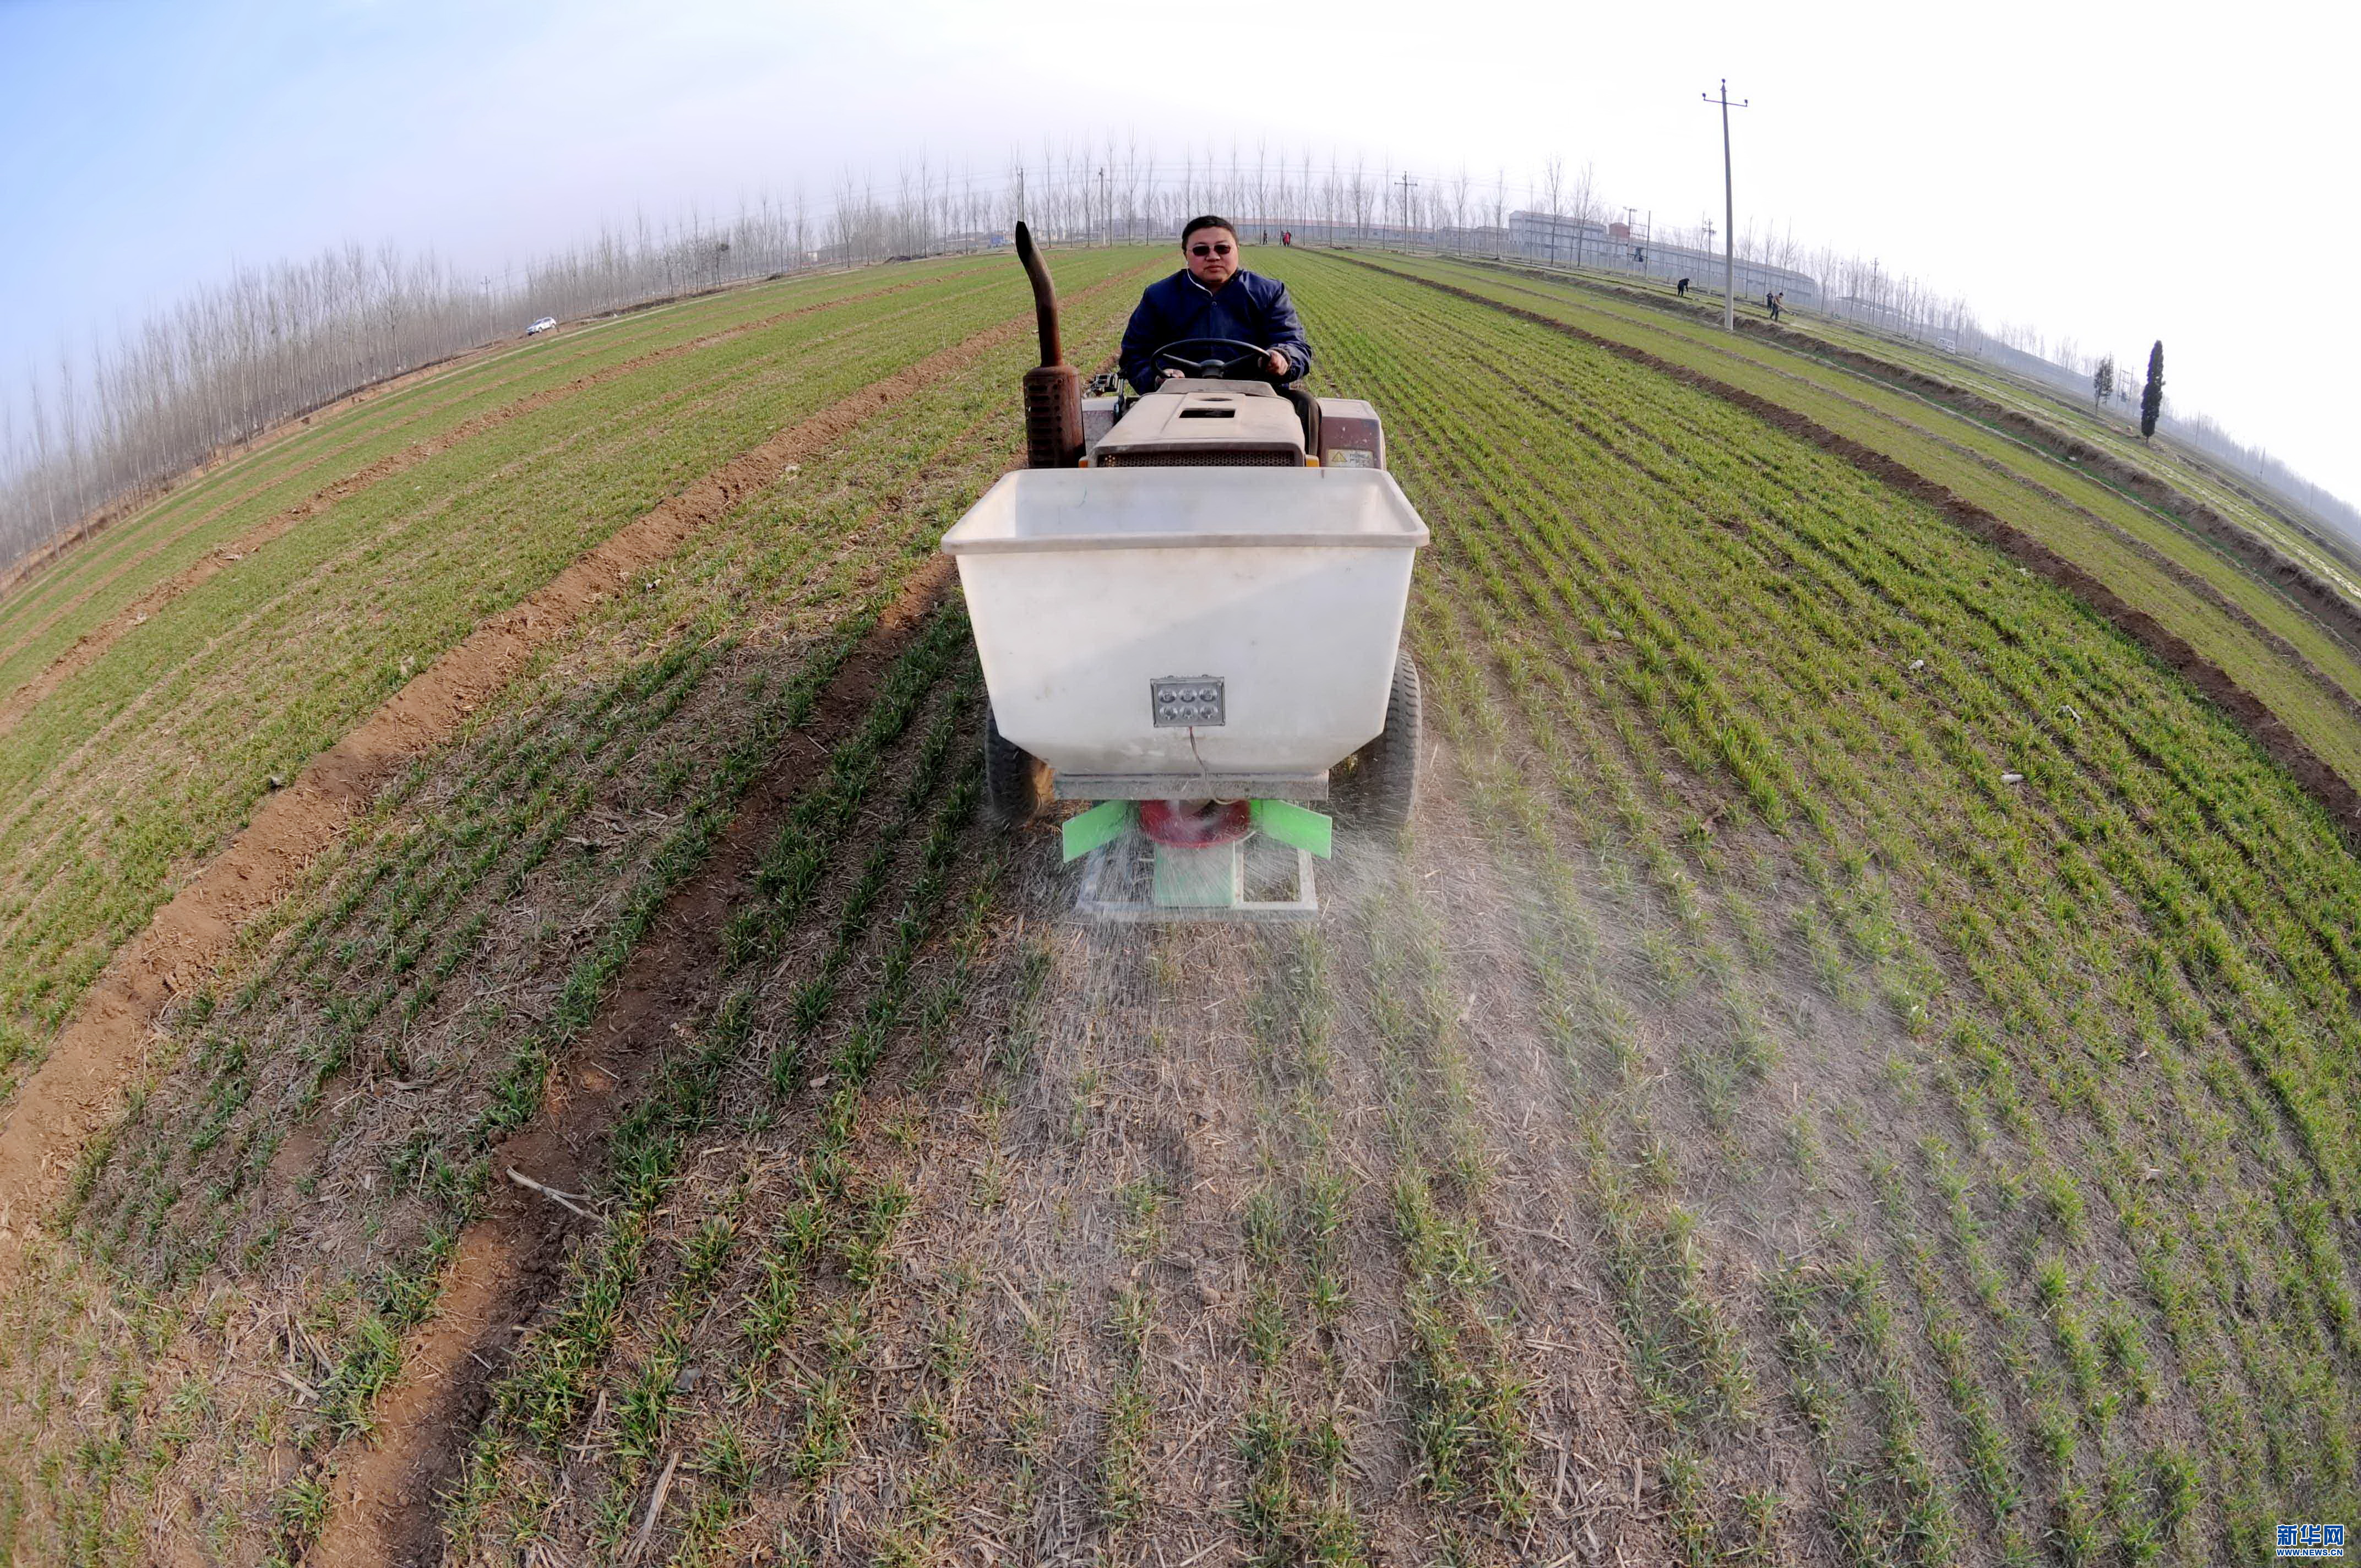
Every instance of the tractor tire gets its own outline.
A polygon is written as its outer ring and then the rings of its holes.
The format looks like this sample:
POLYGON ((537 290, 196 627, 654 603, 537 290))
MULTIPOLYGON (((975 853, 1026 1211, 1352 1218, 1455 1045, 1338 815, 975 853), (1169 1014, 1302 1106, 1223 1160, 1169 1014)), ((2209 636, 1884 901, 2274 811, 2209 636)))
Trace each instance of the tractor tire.
POLYGON ((1406 647, 1398 652, 1384 728, 1380 735, 1354 754, 1332 778, 1331 798, 1346 827, 1393 835, 1409 826, 1416 806, 1422 732, 1422 690, 1419 672, 1406 647))
POLYGON ((984 735, 984 787, 986 813, 994 824, 1005 828, 1017 828, 1032 821, 1040 810, 1045 795, 1042 763, 1030 754, 1005 740, 997 728, 996 718, 988 705, 984 735))

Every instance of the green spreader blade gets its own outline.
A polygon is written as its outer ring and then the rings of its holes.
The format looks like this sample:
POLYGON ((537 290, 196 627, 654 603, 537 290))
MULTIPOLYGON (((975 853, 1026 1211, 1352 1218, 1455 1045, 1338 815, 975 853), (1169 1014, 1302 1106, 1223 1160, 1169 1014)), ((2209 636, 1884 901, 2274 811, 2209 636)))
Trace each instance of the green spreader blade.
POLYGON ((1068 862, 1085 855, 1131 830, 1136 819, 1136 803, 1126 800, 1111 800, 1101 803, 1062 823, 1063 859, 1068 862))
POLYGON ((1257 798, 1250 801, 1250 819, 1254 828, 1279 842, 1323 859, 1331 858, 1334 824, 1329 817, 1287 801, 1257 798))

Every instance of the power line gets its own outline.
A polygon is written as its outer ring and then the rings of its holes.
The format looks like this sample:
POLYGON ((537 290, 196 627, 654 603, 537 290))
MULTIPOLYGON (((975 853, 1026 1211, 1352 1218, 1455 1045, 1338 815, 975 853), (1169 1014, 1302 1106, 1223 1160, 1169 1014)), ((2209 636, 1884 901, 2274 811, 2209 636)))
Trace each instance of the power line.
POLYGON ((1719 104, 1721 110, 1725 159, 1725 330, 1735 332, 1734 260, 1734 200, 1732 185, 1729 112, 1731 107, 1746 108, 1752 100, 1741 100, 1733 105, 1727 96, 1727 78, 1721 80, 1719 96, 1701 94, 1702 100, 1708 104, 1719 104))

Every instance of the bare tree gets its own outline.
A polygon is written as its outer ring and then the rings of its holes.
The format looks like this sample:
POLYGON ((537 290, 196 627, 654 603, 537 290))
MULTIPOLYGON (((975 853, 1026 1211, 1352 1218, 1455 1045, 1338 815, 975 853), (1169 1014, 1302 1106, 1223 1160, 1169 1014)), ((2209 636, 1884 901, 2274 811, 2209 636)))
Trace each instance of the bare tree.
POLYGON ((1574 225, 1575 251, 1572 265, 1578 269, 1584 265, 1584 241, 1586 231, 1594 220, 1597 201, 1593 163, 1587 159, 1573 175, 1569 185, 1567 209, 1574 225))
POLYGON ((1561 224, 1565 215, 1564 198, 1565 175, 1565 163, 1562 154, 1553 153, 1545 159, 1543 167, 1542 190, 1551 221, 1548 260, 1553 267, 1557 263, 1561 224))

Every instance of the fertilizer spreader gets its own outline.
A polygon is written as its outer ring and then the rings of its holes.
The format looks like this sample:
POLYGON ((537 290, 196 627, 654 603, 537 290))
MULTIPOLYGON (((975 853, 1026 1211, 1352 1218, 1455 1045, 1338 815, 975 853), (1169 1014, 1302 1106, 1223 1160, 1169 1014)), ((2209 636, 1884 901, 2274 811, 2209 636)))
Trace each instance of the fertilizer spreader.
POLYGON ((1361 400, 1321 399, 1311 419, 1268 384, 1240 376, 1256 345, 1188 342, 1164 351, 1183 374, 1140 398, 1081 397, 1078 377, 1061 358, 1054 297, 1042 258, 1019 224, 1016 248, 1034 286, 1044 364, 1025 377, 1029 468, 1003 477, 943 538, 957 562, 990 700, 985 740, 989 809, 1005 825, 1030 821, 1049 798, 1095 803, 1061 828, 1067 861, 1089 857, 1082 910, 1112 919, 1308 918, 1317 911, 1312 861, 1332 850, 1332 819, 1312 806, 1334 804, 1345 828, 1389 832, 1407 823, 1418 787, 1419 675, 1400 639, 1413 559, 1429 531, 1384 466, 1382 425, 1361 400), (1182 357, 1210 346, 1230 357, 1182 357))

